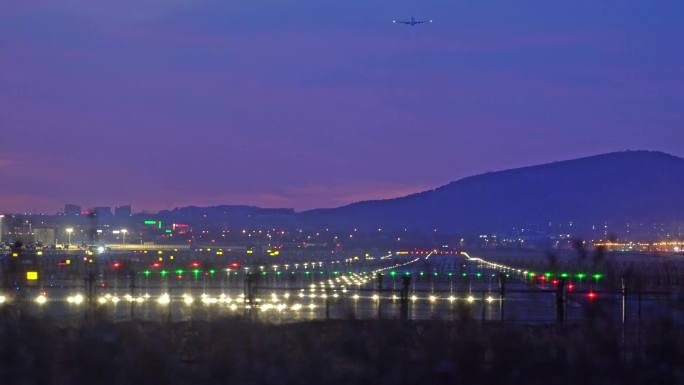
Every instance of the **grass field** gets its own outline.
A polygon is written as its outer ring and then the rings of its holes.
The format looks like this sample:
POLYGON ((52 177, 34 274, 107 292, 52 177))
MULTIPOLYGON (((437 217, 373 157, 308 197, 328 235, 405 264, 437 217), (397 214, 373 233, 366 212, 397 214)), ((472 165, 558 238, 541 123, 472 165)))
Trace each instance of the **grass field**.
POLYGON ((482 324, 468 319, 459 322, 429 321, 414 322, 345 320, 274 325, 234 319, 187 323, 159 323, 135 321, 115 323, 94 319, 77 327, 55 328, 50 320, 19 316, 5 308, 0 321, 0 384, 365 384, 674 384, 684 382, 684 332, 665 320, 642 325, 639 329, 623 330, 597 314, 582 326, 528 326, 493 323, 482 324))

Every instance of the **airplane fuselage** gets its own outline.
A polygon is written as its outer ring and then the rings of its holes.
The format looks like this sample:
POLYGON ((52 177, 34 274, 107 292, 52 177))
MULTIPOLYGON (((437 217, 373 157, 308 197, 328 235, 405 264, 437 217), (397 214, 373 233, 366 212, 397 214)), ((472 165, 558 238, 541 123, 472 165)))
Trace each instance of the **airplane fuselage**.
POLYGON ((416 20, 416 18, 412 16, 410 19, 410 20, 405 21, 401 21, 393 20, 394 24, 395 23, 405 24, 413 27, 419 24, 428 23, 432 22, 432 20, 416 20))

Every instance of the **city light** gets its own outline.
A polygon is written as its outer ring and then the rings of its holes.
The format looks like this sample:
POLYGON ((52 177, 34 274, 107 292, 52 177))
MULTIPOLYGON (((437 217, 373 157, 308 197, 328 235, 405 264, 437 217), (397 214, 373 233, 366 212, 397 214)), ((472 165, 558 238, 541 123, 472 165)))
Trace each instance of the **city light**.
POLYGON ((74 230, 73 228, 69 227, 70 228, 66 228, 65 230, 68 236, 68 245, 71 245, 71 236, 74 230))

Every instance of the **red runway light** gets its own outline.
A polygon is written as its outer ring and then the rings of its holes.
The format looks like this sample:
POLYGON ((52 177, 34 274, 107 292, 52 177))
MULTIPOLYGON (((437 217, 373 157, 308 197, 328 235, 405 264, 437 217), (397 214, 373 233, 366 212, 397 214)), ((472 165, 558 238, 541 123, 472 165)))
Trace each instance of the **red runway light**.
POLYGON ((593 299, 592 300, 596 298, 597 294, 596 296, 596 293, 592 292, 589 292, 587 295, 589 299, 593 299))

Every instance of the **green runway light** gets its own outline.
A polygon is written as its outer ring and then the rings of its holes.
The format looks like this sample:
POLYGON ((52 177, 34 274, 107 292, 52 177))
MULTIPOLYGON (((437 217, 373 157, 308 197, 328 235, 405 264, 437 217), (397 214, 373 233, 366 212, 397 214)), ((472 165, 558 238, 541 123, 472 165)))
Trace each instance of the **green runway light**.
POLYGON ((333 275, 339 275, 340 274, 339 271, 335 271, 334 270, 333 275))
POLYGON ((566 273, 562 273, 560 276, 563 278, 567 278, 569 275, 566 273))
POLYGON ((322 271, 321 271, 318 273, 322 275, 325 273, 322 271))
POLYGON ((150 270, 144 270, 143 273, 146 277, 149 277, 151 273, 150 270))
POLYGON ((144 223, 146 225, 155 225, 156 223, 156 221, 154 220, 145 220, 144 223))
POLYGON ((397 275, 396 271, 390 271, 389 275, 390 273, 390 277, 391 276, 393 277, 397 275))
POLYGON ((263 276, 266 276, 268 273, 264 271, 265 272, 261 272, 262 277, 263 276))
POLYGON ((594 274, 592 277, 596 280, 598 280, 604 276, 601 274, 594 274))
POLYGON ((160 273, 163 279, 164 278, 168 275, 168 272, 165 270, 161 270, 160 273))
POLYGON ((450 277, 454 274, 451 272, 449 272, 448 275, 450 277))
POLYGON ((281 271, 277 271, 276 274, 277 276, 278 274, 278 276, 282 274, 282 272, 281 271))
POLYGON ((468 274, 465 272, 463 272, 462 275, 462 277, 467 277, 468 274))
POLYGON ((425 275, 423 274, 425 273, 421 271, 419 274, 421 276, 425 275))
POLYGON ((212 276, 213 275, 216 273, 216 270, 212 269, 210 269, 209 272, 212 276))
POLYGON ((476 275, 479 279, 480 278, 482 274, 479 272, 477 272, 476 275))
POLYGON ((433 274, 434 276, 438 276, 439 273, 438 272, 434 272, 433 274))
POLYGON ((184 270, 182 269, 176 269, 175 272, 177 275, 181 275, 184 274, 184 270))
POLYGON ((532 272, 529 272, 528 275, 533 278, 536 276, 536 273, 532 272))
POLYGON ((308 270, 304 272, 306 274, 304 275, 309 275, 310 274, 310 270, 309 272, 308 270))
POLYGON ((293 271, 292 270, 291 275, 294 275, 296 273, 293 271))
POLYGON ((547 278, 549 278, 553 275, 551 273, 547 272, 544 274, 547 278))
POLYGON ((577 275, 576 273, 576 277, 581 280, 582 279, 586 277, 586 274, 582 273, 578 273, 577 275))

